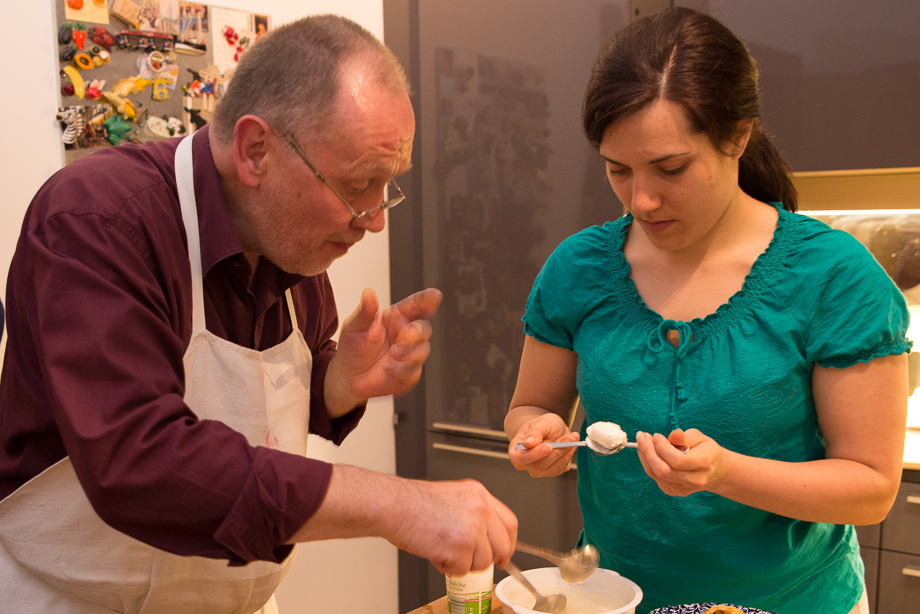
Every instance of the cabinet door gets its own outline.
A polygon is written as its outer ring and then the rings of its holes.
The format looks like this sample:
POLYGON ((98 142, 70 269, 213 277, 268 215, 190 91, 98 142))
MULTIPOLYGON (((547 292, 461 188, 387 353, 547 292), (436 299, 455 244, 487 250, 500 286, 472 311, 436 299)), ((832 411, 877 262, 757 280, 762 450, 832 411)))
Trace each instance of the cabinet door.
POLYGON ((878 548, 880 547, 880 524, 875 525, 861 526, 855 526, 859 545, 863 547, 878 548))
POLYGON ((795 171, 905 167, 920 166, 920 124, 917 120, 920 96, 920 36, 916 35, 920 16, 920 4, 914 0, 895 0, 875 5, 864 0, 721 0, 717 1, 675 0, 675 4, 697 7, 702 4, 743 40, 758 63, 762 92, 762 118, 768 130, 774 134, 777 146, 795 171))
POLYGON ((914 613, 920 611, 920 556, 915 556, 882 550, 880 556, 877 610, 874 614, 901 614, 914 613))
POLYGON ((897 498, 888 517, 884 522, 882 533, 882 549, 916 555, 920 555, 920 484, 908 482, 902 482, 897 498))

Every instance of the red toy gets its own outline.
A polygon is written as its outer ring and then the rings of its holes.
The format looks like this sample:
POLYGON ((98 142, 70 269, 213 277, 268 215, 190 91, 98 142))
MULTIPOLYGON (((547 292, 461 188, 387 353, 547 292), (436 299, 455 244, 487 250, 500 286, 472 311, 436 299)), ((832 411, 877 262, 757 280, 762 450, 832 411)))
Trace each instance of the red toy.
POLYGON ((96 44, 106 49, 107 51, 111 51, 112 47, 117 43, 109 32, 103 26, 96 26, 92 35, 92 41, 96 44))
MULTIPOLYGON (((73 27, 73 32, 72 34, 74 43, 77 45, 78 50, 82 50, 85 45, 87 37, 87 32, 83 24, 75 24, 73 27)), ((81 7, 82 5, 82 0, 81 1, 81 7)))

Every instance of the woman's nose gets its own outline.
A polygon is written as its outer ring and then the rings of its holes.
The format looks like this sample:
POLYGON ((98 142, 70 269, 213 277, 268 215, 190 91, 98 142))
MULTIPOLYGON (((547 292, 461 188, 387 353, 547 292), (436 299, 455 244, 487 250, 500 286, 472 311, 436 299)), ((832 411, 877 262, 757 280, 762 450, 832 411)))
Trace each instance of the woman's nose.
POLYGON ((633 183, 630 206, 631 211, 649 211, 659 207, 659 199, 651 189, 651 187, 647 182, 636 179, 633 183))

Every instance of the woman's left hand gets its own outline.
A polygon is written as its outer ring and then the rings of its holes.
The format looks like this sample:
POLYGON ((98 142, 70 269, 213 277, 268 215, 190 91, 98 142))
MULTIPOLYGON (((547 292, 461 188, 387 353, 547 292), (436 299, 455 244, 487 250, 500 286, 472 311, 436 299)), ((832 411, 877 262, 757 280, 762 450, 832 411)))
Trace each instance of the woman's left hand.
POLYGON ((667 495, 682 497, 706 490, 721 477, 721 467, 726 451, 711 438, 706 436, 697 429, 682 430, 677 428, 666 437, 659 433, 653 435, 642 432, 637 433, 637 440, 639 457, 645 471, 667 495), (686 446, 690 449, 682 453, 680 446, 686 446))

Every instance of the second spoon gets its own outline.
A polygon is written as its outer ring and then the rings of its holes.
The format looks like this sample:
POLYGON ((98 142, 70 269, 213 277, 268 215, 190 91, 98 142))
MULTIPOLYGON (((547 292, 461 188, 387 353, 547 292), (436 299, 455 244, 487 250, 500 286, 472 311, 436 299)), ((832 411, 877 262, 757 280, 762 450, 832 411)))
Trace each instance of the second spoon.
POLYGON ((571 583, 581 582, 591 576, 597 569, 600 557, 599 552, 595 547, 589 544, 566 553, 561 553, 544 548, 533 546, 518 540, 516 549, 548 560, 558 567, 561 578, 565 581, 571 583))

